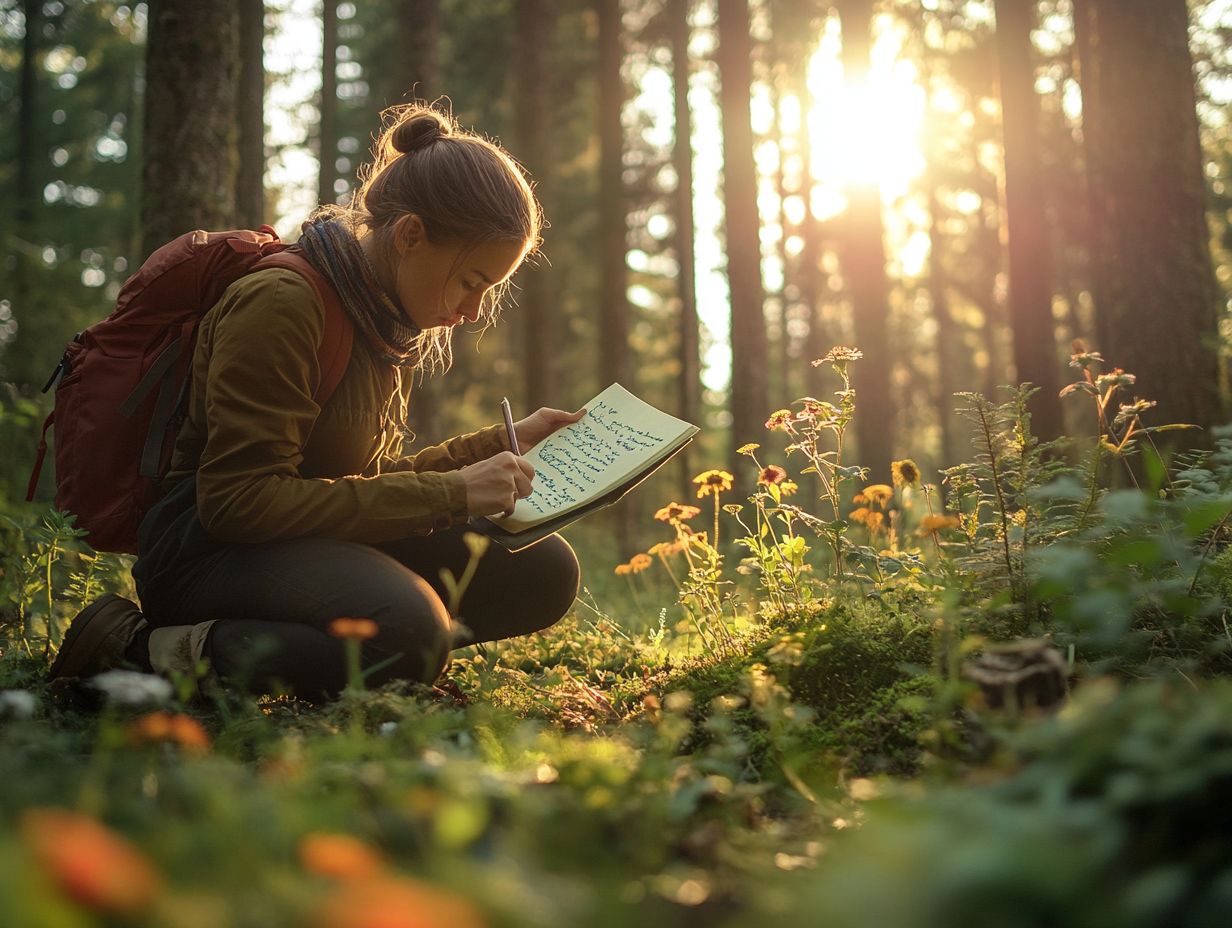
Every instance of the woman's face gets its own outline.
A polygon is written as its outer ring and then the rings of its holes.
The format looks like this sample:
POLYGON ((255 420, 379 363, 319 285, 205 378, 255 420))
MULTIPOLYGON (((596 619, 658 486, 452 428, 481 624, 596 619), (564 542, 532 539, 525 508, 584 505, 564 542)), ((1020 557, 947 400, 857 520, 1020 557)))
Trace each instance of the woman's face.
POLYGON ((428 240, 418 216, 408 216, 400 220, 395 230, 395 246, 393 290, 410 319, 421 329, 456 326, 464 322, 474 322, 480 315, 483 300, 489 291, 503 283, 514 273, 524 257, 525 249, 519 242, 495 241, 474 246, 437 244, 428 240))

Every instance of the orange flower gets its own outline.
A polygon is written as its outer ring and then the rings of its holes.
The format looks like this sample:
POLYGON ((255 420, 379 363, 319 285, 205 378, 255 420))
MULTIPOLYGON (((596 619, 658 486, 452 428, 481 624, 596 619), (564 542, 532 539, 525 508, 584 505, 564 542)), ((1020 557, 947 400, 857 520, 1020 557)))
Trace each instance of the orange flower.
POLYGON ((300 861, 305 870, 315 875, 342 881, 364 879, 380 875, 385 869, 385 862, 379 853, 365 842, 346 834, 315 832, 306 835, 299 841, 298 852, 300 861))
POLYGON ((893 498, 894 492, 890 486, 883 484, 875 484, 865 487, 862 492, 867 502, 883 507, 893 498))
POLYGON ((921 534, 934 534, 941 530, 959 528, 962 522, 954 515, 930 514, 921 519, 919 530, 921 534))
POLYGON ((129 741, 135 744, 143 744, 163 742, 175 743, 186 749, 194 752, 203 753, 210 749, 211 741, 208 735, 200 724, 190 716, 157 711, 144 715, 130 724, 126 730, 129 741))
POLYGON ((651 566, 653 562, 652 558, 646 553, 638 553, 632 557, 629 563, 629 567, 633 573, 638 573, 643 571, 651 566))
POLYGON ((668 522, 673 524, 693 518, 700 514, 700 508, 693 506, 672 502, 656 512, 654 517, 656 520, 668 522))
POLYGON ((759 475, 758 483, 766 486, 782 484, 786 480, 788 475, 785 469, 779 466, 771 464, 763 468, 759 475))
POLYGON ((630 563, 623 563, 614 567, 614 573, 617 575, 628 575, 633 571, 630 563))
POLYGON ((411 879, 393 877, 345 883, 321 906, 316 925, 320 928, 486 928, 487 922, 483 915, 469 900, 443 889, 411 879))
POLYGON ((128 841, 91 817, 59 808, 30 809, 21 816, 20 825, 22 837, 34 856, 64 894, 82 905, 101 912, 133 913, 147 907, 159 889, 158 875, 146 857, 128 841))
POLYGON ((718 496, 722 492, 732 489, 734 478, 732 474, 721 470, 710 470, 698 475, 692 481, 698 485, 697 497, 702 498, 708 495, 718 496))
POLYGON ((376 623, 370 619, 364 618, 343 617, 337 618, 330 622, 328 630, 331 635, 343 638, 353 638, 363 640, 374 638, 378 633, 379 629, 376 623))

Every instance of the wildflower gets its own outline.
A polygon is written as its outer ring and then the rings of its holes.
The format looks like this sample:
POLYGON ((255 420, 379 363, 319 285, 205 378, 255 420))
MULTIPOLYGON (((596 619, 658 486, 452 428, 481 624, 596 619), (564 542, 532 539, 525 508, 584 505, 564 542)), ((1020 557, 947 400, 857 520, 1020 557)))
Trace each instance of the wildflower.
POLYGON ((443 889, 405 877, 382 877, 374 879, 343 883, 334 894, 323 902, 315 925, 319 928, 486 928, 488 923, 481 913, 469 900, 443 889))
POLYGON ((793 416, 798 421, 819 421, 823 423, 830 423, 839 416, 840 410, 830 403, 807 398, 802 401, 802 409, 793 416))
POLYGON ((364 618, 343 617, 332 620, 328 627, 329 634, 342 638, 352 638, 360 640, 365 640, 373 638, 378 634, 379 629, 376 623, 370 619, 364 618))
POLYGON ((645 570, 651 566, 653 561, 649 554, 643 553, 638 553, 632 557, 628 565, 632 573, 639 573, 645 570))
POLYGON ((160 711, 147 714, 130 724, 127 729, 127 736, 132 743, 143 744, 165 742, 177 744, 184 748, 194 752, 202 753, 209 750, 211 743, 209 736, 196 720, 184 714, 173 714, 160 711))
POLYGON ((827 363, 838 365, 843 365, 863 358, 863 352, 856 348, 844 346, 835 346, 822 358, 811 362, 814 367, 827 363))
POLYGON ((1120 404, 1118 414, 1114 420, 1114 425, 1119 426, 1129 421, 1130 419, 1138 417, 1143 413, 1157 405, 1155 401, 1142 400, 1140 399, 1131 404, 1120 404))
POLYGON ((763 426, 769 430, 788 430, 790 421, 793 417, 792 411, 788 409, 779 409, 772 413, 763 426))
POLYGON ((893 498, 894 492, 890 486, 883 484, 875 484, 867 486, 863 491, 863 494, 869 503, 884 508, 887 503, 893 498))
POLYGON ((135 707, 165 703, 173 695, 173 687, 170 681, 156 675, 124 670, 110 670, 90 678, 91 685, 101 691, 109 701, 118 705, 135 707))
POLYGON ((754 452, 760 448, 760 445, 756 443, 747 443, 736 450, 738 454, 751 456, 754 452))
POLYGON ((1095 386, 1101 393, 1110 387, 1126 387, 1133 386, 1136 382, 1136 375, 1124 372, 1121 368, 1116 368, 1111 371, 1100 375, 1095 380, 1095 386))
POLYGON ((671 546, 671 544, 666 542, 659 542, 650 547, 647 553, 653 556, 660 556, 666 554, 671 546))
POLYGON ((34 715, 37 703, 34 695, 26 690, 15 689, 11 690, 0 691, 0 718, 29 719, 34 715))
POLYGON ((931 514, 923 517, 920 523, 919 530, 921 535, 935 534, 941 530, 959 528, 961 524, 959 518, 953 515, 937 514, 931 514))
POLYGON ((631 564, 627 563, 623 563, 614 567, 614 573, 619 576, 631 574, 632 570, 631 564))
POLYGON ((866 507, 859 507, 852 510, 849 517, 854 521, 863 523, 873 513, 866 507))
POLYGON ((921 475, 918 466, 910 458, 892 462, 891 469, 894 486, 912 486, 918 483, 921 475))
POLYGON ((91 817, 59 808, 36 808, 25 812, 20 819, 20 829, 24 842, 61 892, 78 903, 96 911, 121 914, 134 913, 146 907, 158 891, 159 881, 158 875, 146 857, 128 841, 91 817))
POLYGON ((700 514, 700 508, 693 506, 672 502, 656 512, 654 516, 656 520, 668 522, 674 524, 690 519, 700 514))
POLYGON ((380 875, 385 869, 385 863, 381 855, 369 845, 353 836, 337 833, 313 832, 302 837, 297 848, 300 862, 305 870, 317 876, 343 881, 371 878, 380 875))
POLYGON ((1086 370, 1093 364, 1097 363, 1101 365, 1105 363, 1101 354, 1097 352, 1088 352, 1082 340, 1076 338, 1072 343, 1072 352, 1069 366, 1077 369, 1086 370))
POLYGON ((795 493, 799 488, 797 483, 789 479, 779 484, 780 496, 785 498, 795 493))
POLYGON ((862 491, 856 493, 852 498, 852 502, 858 505, 866 505, 870 501, 862 491))
POLYGON ((758 483, 765 486, 776 486, 781 484, 787 479, 788 475, 785 469, 779 466, 771 464, 763 468, 760 473, 758 483))
POLYGON ((732 474, 722 470, 710 470, 698 475, 692 481, 698 485, 697 497, 702 498, 708 495, 718 496, 722 492, 732 489, 734 478, 732 474))

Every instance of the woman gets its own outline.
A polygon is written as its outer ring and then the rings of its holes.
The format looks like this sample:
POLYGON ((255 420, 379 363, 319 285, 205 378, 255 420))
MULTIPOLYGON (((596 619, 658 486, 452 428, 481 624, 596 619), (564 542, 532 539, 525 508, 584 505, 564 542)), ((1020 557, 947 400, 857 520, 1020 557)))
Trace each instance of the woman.
MULTIPOLYGON (((363 617, 375 623, 376 635, 362 644, 370 686, 395 678, 431 682, 443 670, 451 647, 534 632, 559 621, 574 601, 580 572, 572 549, 557 535, 515 555, 493 545, 483 556, 454 618, 447 611, 441 571, 460 576, 470 556, 463 539, 468 518, 510 511, 516 499, 530 494, 533 468, 511 450, 500 424, 401 458, 402 426, 412 375, 448 367, 452 329, 464 322, 491 321, 512 275, 540 242, 541 210, 519 167, 503 150, 432 109, 412 104, 388 111, 373 165, 349 209, 327 208, 306 224, 297 248, 335 290, 356 332, 344 379, 321 407, 314 402, 325 310, 306 278, 289 269, 264 269, 238 280, 202 320, 194 356, 188 416, 180 432, 165 494, 142 522, 134 576, 145 614, 117 597, 95 605, 73 621, 52 676, 89 675, 124 662, 163 673, 188 670, 204 659, 222 679, 259 691, 281 686, 306 699, 330 697, 346 685, 343 643, 329 628, 338 617, 363 617)), ((515 424, 519 447, 528 448, 582 415, 544 408, 515 424)))

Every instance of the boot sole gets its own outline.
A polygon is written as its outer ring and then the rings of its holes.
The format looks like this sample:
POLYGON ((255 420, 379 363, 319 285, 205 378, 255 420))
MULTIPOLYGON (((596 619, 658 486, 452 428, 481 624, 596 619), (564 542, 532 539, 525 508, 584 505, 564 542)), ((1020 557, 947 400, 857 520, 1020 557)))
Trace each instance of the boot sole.
POLYGON ((128 601, 115 594, 108 594, 92 604, 75 618, 62 641, 56 657, 48 672, 50 679, 80 676, 116 627, 106 622, 98 621, 100 615, 115 603, 122 603, 129 607, 128 601))

